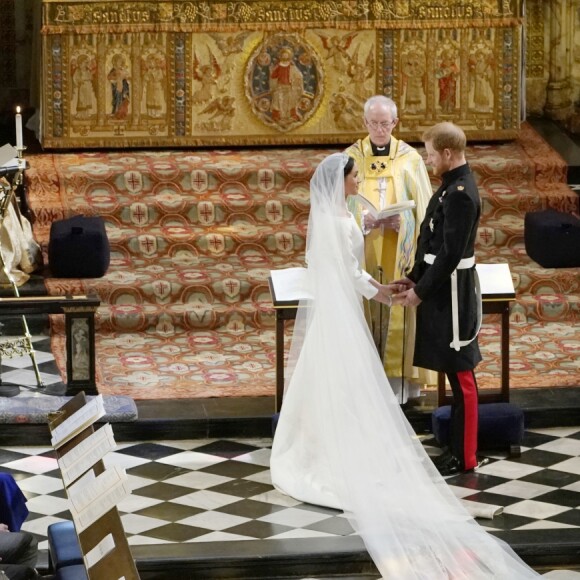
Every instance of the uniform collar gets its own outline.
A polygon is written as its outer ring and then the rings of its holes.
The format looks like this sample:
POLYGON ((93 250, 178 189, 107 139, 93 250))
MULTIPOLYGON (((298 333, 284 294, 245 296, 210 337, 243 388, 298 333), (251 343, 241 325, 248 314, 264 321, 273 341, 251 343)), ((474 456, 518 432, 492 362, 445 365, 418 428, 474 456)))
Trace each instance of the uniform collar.
POLYGON ((442 185, 446 187, 451 183, 455 181, 459 178, 470 173, 470 169, 468 163, 462 165, 453 169, 442 174, 442 185))

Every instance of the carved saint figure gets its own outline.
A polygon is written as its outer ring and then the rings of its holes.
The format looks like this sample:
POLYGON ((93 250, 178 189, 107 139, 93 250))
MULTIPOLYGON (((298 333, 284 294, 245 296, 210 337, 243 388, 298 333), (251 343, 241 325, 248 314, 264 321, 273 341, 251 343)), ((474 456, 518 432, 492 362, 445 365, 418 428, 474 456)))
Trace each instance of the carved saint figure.
POLYGON ((165 77, 164 62, 157 56, 151 53, 147 58, 145 66, 146 68, 143 78, 145 98, 145 106, 148 117, 157 118, 162 117, 166 109, 165 93, 164 86, 165 77))
POLYGON ((72 358, 73 378, 77 380, 89 379, 90 360, 89 355, 89 341, 88 330, 86 326, 86 322, 82 320, 75 320, 73 324, 72 334, 73 348, 72 358))
POLYGON ((459 75, 459 68, 455 61, 455 57, 452 50, 444 49, 441 55, 441 61, 435 76, 438 80, 439 88, 439 103, 441 110, 445 113, 454 113, 456 105, 456 97, 457 79, 459 75))
POLYGON ((76 93, 76 112, 77 116, 84 119, 89 117, 95 113, 96 105, 96 97, 94 89, 94 70, 91 65, 91 62, 87 54, 81 54, 77 60, 77 66, 73 74, 73 83, 76 93))
POLYGON ((129 73, 127 69, 123 55, 119 54, 115 54, 112 59, 112 67, 108 74, 107 79, 110 81, 112 94, 112 108, 111 117, 118 119, 125 119, 128 113, 130 94, 129 77, 129 73))
POLYGON ((472 98, 473 108, 479 112, 490 112, 493 108, 493 102, 494 92, 492 87, 493 73, 493 61, 491 53, 480 48, 470 58, 468 63, 470 74, 470 85, 472 93, 472 98))
POLYGON ((425 97, 424 85, 426 68, 424 56, 417 51, 413 50, 403 57, 402 67, 404 90, 404 106, 406 111, 411 114, 416 113, 424 109, 425 97))

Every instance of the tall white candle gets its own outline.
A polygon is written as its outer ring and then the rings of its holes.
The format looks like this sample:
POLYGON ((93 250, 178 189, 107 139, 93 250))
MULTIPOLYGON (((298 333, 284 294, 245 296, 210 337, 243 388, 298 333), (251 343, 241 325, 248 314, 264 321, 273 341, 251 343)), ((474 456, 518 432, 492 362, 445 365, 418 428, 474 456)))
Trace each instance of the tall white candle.
POLYGON ((16 148, 23 148, 23 137, 22 120, 22 116, 20 112, 20 108, 19 105, 16 109, 15 123, 16 125, 16 148))

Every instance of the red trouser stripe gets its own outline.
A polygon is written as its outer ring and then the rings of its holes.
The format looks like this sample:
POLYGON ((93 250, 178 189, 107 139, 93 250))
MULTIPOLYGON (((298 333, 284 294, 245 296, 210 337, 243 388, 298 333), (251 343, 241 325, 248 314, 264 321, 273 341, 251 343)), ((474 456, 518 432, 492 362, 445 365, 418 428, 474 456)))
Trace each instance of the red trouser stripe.
POLYGON ((476 456, 477 448, 478 420, 478 403, 477 386, 473 370, 461 371, 456 373, 463 396, 464 410, 463 441, 463 460, 465 469, 473 469, 477 464, 477 460, 476 456))

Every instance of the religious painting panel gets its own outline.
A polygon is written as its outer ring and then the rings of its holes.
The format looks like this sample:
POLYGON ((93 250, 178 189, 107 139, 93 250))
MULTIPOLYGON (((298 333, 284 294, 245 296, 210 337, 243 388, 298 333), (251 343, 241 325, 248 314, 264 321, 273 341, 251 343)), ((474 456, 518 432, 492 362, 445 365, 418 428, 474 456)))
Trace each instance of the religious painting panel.
POLYGON ((517 136, 520 119, 519 105, 522 19, 519 0, 476 0, 452 3, 429 0, 378 0, 368 3, 345 0, 309 2, 213 1, 199 2, 173 1, 95 2, 79 0, 43 0, 43 69, 45 84, 42 109, 43 144, 46 148, 319 144, 351 142, 363 133, 362 108, 367 97, 380 92, 392 97, 402 109, 398 135, 408 140, 419 139, 423 128, 445 118, 462 124, 470 139, 503 139, 517 136))

